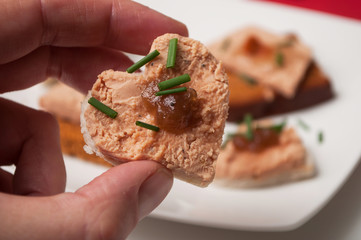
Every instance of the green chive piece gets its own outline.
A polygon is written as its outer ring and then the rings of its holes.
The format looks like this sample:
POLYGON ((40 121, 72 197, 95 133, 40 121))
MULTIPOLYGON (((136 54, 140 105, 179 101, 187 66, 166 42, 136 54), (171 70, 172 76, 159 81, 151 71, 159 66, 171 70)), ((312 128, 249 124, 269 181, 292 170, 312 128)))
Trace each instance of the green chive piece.
POLYGON ((242 80, 249 84, 250 85, 257 85, 257 83, 254 78, 253 78, 248 75, 243 73, 244 74, 242 74, 239 76, 241 80, 242 80))
POLYGON ((319 143, 323 143, 324 139, 324 135, 322 131, 319 131, 318 136, 318 141, 319 143))
POLYGON ((170 89, 162 91, 156 92, 155 95, 158 96, 171 94, 176 93, 187 91, 187 88, 185 87, 179 87, 181 88, 170 89))
POLYGON ((158 82, 158 86, 159 90, 165 90, 175 86, 177 86, 184 83, 189 82, 191 80, 189 75, 187 74, 182 75, 159 83, 158 82))
POLYGON ((141 59, 126 70, 128 73, 132 73, 140 68, 152 60, 160 54, 157 50, 154 50, 154 51, 148 54, 148 55, 141 59))
POLYGON ((139 121, 136 121, 135 125, 136 124, 138 126, 154 131, 158 132, 159 131, 159 127, 149 124, 139 121))
POLYGON ((278 133, 281 133, 286 125, 287 123, 287 122, 285 119, 284 121, 278 124, 276 124, 268 128, 278 133))
POLYGON ((278 67, 282 67, 284 64, 284 56, 282 52, 281 51, 277 51, 275 57, 275 61, 278 67))
POLYGON ((250 114, 246 114, 244 120, 245 123, 247 127, 247 133, 246 131, 245 136, 248 140, 252 140, 253 138, 252 120, 253 120, 251 115, 250 114))
POLYGON ((176 38, 174 38, 169 41, 168 54, 166 67, 169 68, 173 68, 175 66, 176 58, 177 47, 178 39, 176 38))
POLYGON ((88 101, 88 103, 95 107, 97 109, 110 117, 114 119, 118 114, 118 113, 109 107, 105 105, 96 99, 97 98, 91 97, 88 101))
POLYGON ((299 119, 298 120, 299 127, 300 125, 305 131, 309 131, 310 129, 309 125, 304 122, 303 120, 299 119))

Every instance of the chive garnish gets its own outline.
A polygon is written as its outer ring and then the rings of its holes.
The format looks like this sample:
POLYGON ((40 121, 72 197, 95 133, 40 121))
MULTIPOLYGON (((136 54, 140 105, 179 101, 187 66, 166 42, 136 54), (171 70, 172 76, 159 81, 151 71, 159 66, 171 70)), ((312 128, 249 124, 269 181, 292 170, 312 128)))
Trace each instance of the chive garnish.
POLYGON ((244 81, 250 85, 256 85, 257 83, 254 78, 253 78, 246 74, 242 73, 239 77, 244 81))
POLYGON ((322 131, 319 131, 318 136, 318 142, 321 143, 324 141, 324 135, 322 131))
POLYGON ((135 125, 136 124, 138 126, 154 131, 158 132, 159 131, 159 127, 149 124, 139 121, 136 121, 135 125))
POLYGON ((281 133, 286 125, 287 121, 285 119, 284 121, 278 124, 273 125, 268 128, 278 133, 281 133))
MULTIPOLYGON (((253 141, 254 134, 253 136, 252 120, 252 116, 249 114, 248 113, 245 117, 244 122, 245 122, 247 126, 247 130, 246 133, 230 133, 226 134, 225 139, 222 144, 221 147, 223 149, 225 148, 229 141, 233 140, 236 137, 243 137, 251 141, 252 139, 253 141)), ((256 129, 264 129, 262 130, 268 129, 272 130, 278 133, 279 134, 281 133, 286 125, 287 121, 285 119, 284 121, 278 124, 273 125, 269 127, 256 127, 256 129)))
POLYGON ((309 131, 310 129, 309 125, 304 122, 303 120, 299 119, 298 118, 298 123, 305 131, 309 131))
POLYGON ((174 38, 169 41, 168 54, 166 67, 168 68, 172 68, 175 66, 176 56, 178 39, 174 38))
POLYGON ((165 90, 178 85, 188 82, 191 80, 189 75, 187 74, 186 74, 179 76, 159 83, 158 82, 158 86, 159 90, 165 90))
POLYGON ((156 92, 155 95, 158 96, 171 94, 176 93, 187 91, 187 88, 185 87, 179 87, 181 88, 170 89, 162 91, 156 92))
POLYGON ((246 130, 245 136, 248 140, 252 140, 253 138, 252 120, 252 116, 250 114, 246 114, 245 118, 244 119, 245 123, 247 127, 247 132, 246 130))
POLYGON ((275 61, 278 67, 282 67, 284 63, 284 56, 282 52, 281 51, 277 51, 275 55, 275 61))
POLYGON ((97 109, 110 117, 114 119, 117 115, 118 113, 109 107, 105 105, 93 97, 91 97, 88 101, 88 103, 95 107, 97 109))
POLYGON ((157 50, 154 50, 154 51, 148 54, 148 55, 141 59, 126 70, 128 73, 132 73, 140 68, 144 65, 152 60, 160 54, 157 50))

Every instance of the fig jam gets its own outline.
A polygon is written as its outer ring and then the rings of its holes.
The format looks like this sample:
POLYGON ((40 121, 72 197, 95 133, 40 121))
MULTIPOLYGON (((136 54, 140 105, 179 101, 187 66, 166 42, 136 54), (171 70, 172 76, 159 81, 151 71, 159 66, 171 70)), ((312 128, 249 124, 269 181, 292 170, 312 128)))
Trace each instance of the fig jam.
POLYGON ((242 150, 254 152, 260 152, 272 146, 276 146, 279 142, 279 138, 280 134, 277 132, 271 129, 258 128, 253 130, 253 139, 249 140, 244 136, 238 135, 233 138, 233 143, 235 147, 239 150, 242 150))
POLYGON ((243 45, 242 44, 239 50, 239 54, 240 56, 244 56, 245 55, 251 59, 251 61, 257 64, 266 65, 273 62, 274 61, 275 49, 262 43, 259 39, 253 36, 254 37, 250 37, 243 45))
POLYGON ((156 118, 157 126, 164 130, 171 132, 178 133, 182 132, 185 128, 191 127, 195 124, 198 106, 197 99, 197 94, 195 90, 189 87, 185 92, 176 93, 160 96, 156 96, 155 93, 159 91, 157 84, 159 82, 153 81, 143 91, 141 96, 147 107, 149 111, 155 114, 156 118))

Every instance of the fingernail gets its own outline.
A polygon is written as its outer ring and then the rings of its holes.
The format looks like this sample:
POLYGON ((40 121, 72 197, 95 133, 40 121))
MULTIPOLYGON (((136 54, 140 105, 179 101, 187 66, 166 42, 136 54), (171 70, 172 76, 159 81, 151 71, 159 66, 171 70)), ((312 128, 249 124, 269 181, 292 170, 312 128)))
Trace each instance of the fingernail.
POLYGON ((156 173, 155 173, 144 182, 141 187, 139 191, 139 219, 141 219, 148 215, 162 202, 169 192, 172 186, 173 182, 173 178, 172 173, 168 170, 162 167, 162 168, 158 169, 156 173))

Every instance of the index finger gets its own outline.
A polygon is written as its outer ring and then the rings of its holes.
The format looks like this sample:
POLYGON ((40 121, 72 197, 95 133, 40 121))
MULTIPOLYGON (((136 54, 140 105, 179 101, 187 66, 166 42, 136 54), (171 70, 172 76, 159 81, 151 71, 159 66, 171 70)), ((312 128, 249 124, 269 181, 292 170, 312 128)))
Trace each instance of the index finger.
POLYGON ((181 23, 149 8, 140 4, 126 0, 103 0, 99 1, 93 0, 15 0, 11 1, 5 0, 0 0, 0 52, 0 64, 12 61, 27 54, 42 45, 49 45, 65 47, 79 47, 104 46, 132 53, 143 55, 147 53, 154 38, 165 33, 171 32, 183 35, 188 35, 187 27, 181 23))

